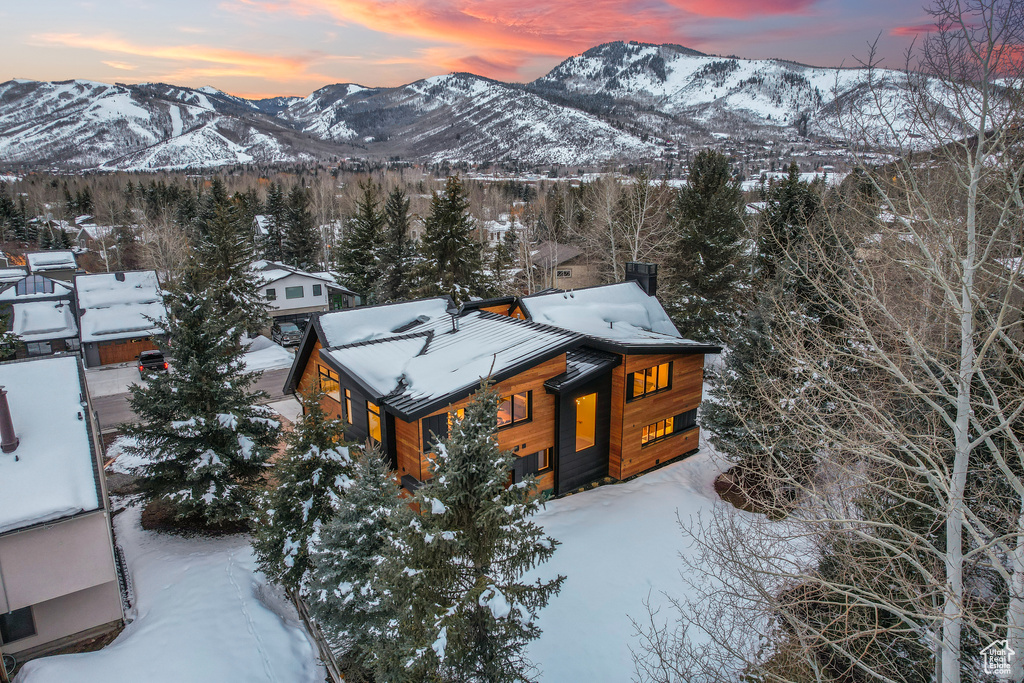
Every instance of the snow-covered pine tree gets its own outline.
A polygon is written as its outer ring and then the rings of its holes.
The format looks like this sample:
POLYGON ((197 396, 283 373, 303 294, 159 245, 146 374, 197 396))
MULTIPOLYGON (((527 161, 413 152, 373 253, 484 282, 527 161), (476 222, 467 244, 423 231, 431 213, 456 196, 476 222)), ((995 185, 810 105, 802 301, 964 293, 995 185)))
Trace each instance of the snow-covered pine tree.
POLYGON ((532 666, 525 654, 525 644, 541 635, 536 623, 538 613, 560 589, 565 577, 560 576, 551 581, 521 582, 524 574, 550 558, 559 542, 545 535, 541 527, 529 518, 541 508, 532 476, 508 486, 515 456, 498 448, 496 433, 498 396, 485 384, 466 408, 463 419, 454 419, 449 436, 437 443, 433 475, 414 496, 420 512, 406 527, 396 561, 403 571, 396 602, 405 608, 399 627, 405 657, 398 663, 412 673, 413 680, 452 680, 497 683, 527 680, 532 666))
POLYGON ((305 270, 317 270, 321 246, 321 236, 310 207, 310 200, 308 189, 296 184, 289 193, 287 205, 287 218, 284 234, 284 259, 286 263, 305 270))
POLYGON ((360 295, 365 303, 377 303, 382 282, 380 252, 385 235, 385 216, 380 207, 380 186, 371 180, 360 183, 361 193, 356 201, 354 214, 348 220, 341 245, 337 254, 339 275, 339 282, 360 295))
POLYGON ((160 325, 169 342, 170 371, 153 374, 145 385, 131 385, 129 402, 140 421, 124 425, 123 433, 136 441, 126 449, 147 461, 141 468, 140 488, 147 501, 165 500, 173 504, 177 517, 189 524, 218 525, 246 522, 251 516, 255 486, 265 471, 265 464, 278 439, 279 425, 268 408, 255 404, 267 394, 251 389, 259 374, 246 372, 241 350, 233 333, 235 323, 221 314, 211 292, 185 292, 166 294, 165 299, 169 318, 160 325))
POLYGON ((688 183, 677 193, 668 217, 674 232, 674 243, 665 262, 668 268, 667 307, 676 325, 684 337, 710 342, 724 341, 737 326, 740 312, 740 290, 748 271, 744 264, 744 227, 742 219, 742 194, 740 186, 731 176, 728 158, 714 150, 704 150, 697 153, 691 165, 688 183))
POLYGON ((343 445, 343 421, 328 415, 320 404, 326 393, 313 383, 301 395, 304 414, 291 432, 286 435, 287 451, 273 470, 274 485, 261 499, 261 522, 255 530, 254 550, 261 569, 270 579, 292 591, 303 593, 310 576, 310 540, 333 515, 340 495, 350 485, 353 462, 347 446, 343 445))
POLYGON ((491 259, 491 274, 493 282, 492 289, 499 295, 513 294, 517 293, 514 281, 515 266, 519 253, 519 242, 515 217, 513 215, 511 227, 506 230, 497 244, 492 250, 491 259))
POLYGON ((287 205, 281 185, 275 182, 269 186, 266 203, 267 233, 262 239, 260 245, 264 259, 275 261, 282 261, 284 257, 284 246, 283 227, 286 223, 287 211, 287 205))
POLYGON ((254 335, 267 325, 268 305, 260 290, 259 283, 252 268, 254 254, 248 228, 240 222, 237 209, 229 199, 215 208, 212 217, 203 221, 204 228, 200 236, 196 263, 186 279, 187 286, 195 293, 201 292, 212 298, 220 315, 232 325, 231 336, 237 341, 243 332, 254 335))
POLYGON ((761 219, 757 237, 759 278, 769 281, 780 266, 785 266, 787 255, 796 244, 803 240, 806 233, 806 227, 821 206, 821 187, 800 181, 798 165, 794 162, 789 166, 787 178, 779 183, 773 183, 763 191, 765 206, 761 213, 761 219))
POLYGON ((307 593, 310 610, 331 641, 332 648, 339 660, 349 666, 383 670, 386 662, 394 661, 398 615, 392 594, 394 563, 384 559, 392 555, 399 529, 407 523, 413 512, 400 496, 393 474, 379 451, 372 447, 361 454, 354 465, 351 484, 337 500, 333 517, 312 539, 310 555, 313 565, 312 576, 307 593))
POLYGON ((424 284, 421 294, 428 296, 446 294, 451 296, 457 301, 465 301, 471 295, 478 294, 482 287, 482 246, 473 238, 474 222, 468 212, 469 201, 458 176, 449 176, 442 192, 434 192, 431 202, 430 212, 425 221, 425 227, 421 248, 425 261, 424 284))
POLYGON ((384 303, 405 300, 410 296, 412 288, 412 273, 416 258, 416 249, 408 234, 409 226, 409 209, 410 201, 401 187, 396 187, 388 194, 384 204, 384 220, 385 224, 379 253, 382 275, 378 303, 384 303))

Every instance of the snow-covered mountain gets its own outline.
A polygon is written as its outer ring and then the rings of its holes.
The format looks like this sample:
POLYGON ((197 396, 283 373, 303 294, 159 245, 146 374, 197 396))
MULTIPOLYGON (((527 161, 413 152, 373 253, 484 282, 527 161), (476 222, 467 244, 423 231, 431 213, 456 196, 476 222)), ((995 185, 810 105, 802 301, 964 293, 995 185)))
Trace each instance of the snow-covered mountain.
MULTIPOLYGON (((529 84, 509 84, 465 73, 428 78, 396 88, 370 88, 354 84, 329 85, 304 98, 288 96, 248 101, 208 87, 193 89, 164 84, 114 85, 82 81, 44 83, 18 80, 0 84, 0 166, 34 165, 143 170, 248 163, 283 163, 346 156, 387 157, 440 161, 516 161, 532 165, 552 163, 587 165, 614 161, 650 160, 666 154, 667 140, 695 147, 727 137, 737 141, 838 140, 844 135, 835 115, 840 109, 870 121, 873 113, 864 70, 817 68, 785 61, 714 57, 679 46, 616 42, 602 45, 563 62, 546 75, 529 84)), ((875 72, 891 95, 903 86, 900 73, 875 72)), ((950 118, 951 134, 958 125, 950 118)))

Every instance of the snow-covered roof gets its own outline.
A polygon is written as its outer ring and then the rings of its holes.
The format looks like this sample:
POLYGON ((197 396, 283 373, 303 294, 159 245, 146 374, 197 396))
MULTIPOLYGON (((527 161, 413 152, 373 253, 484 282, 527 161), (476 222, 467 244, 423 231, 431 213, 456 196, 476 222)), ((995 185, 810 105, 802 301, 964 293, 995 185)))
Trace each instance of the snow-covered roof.
POLYGON ((71 302, 66 300, 46 300, 44 301, 30 301, 13 304, 13 313, 12 330, 22 341, 27 342, 72 338, 79 334, 71 302))
POLYGON ((550 241, 540 242, 531 253, 531 259, 534 264, 539 266, 554 265, 558 265, 566 262, 578 256, 583 253, 581 249, 571 245, 561 244, 550 241))
POLYGON ((0 301, 20 301, 45 298, 66 297, 70 296, 74 288, 71 284, 58 280, 52 279, 39 275, 32 277, 44 278, 43 282, 49 281, 52 285, 53 292, 40 291, 32 293, 18 294, 18 288, 17 283, 26 278, 23 273, 23 276, 13 281, 0 292, 0 301))
POLYGON ((78 276, 75 281, 80 312, 81 342, 94 342, 155 335, 161 331, 155 321, 165 319, 166 313, 162 298, 162 292, 155 271, 132 271, 120 273, 103 273, 78 276))
POLYGON ((362 307, 326 313, 318 317, 318 323, 325 337, 325 347, 335 347, 384 338, 407 332, 412 333, 423 331, 428 328, 419 326, 440 319, 451 320, 446 311, 450 302, 447 297, 433 298, 378 306, 362 307), (401 329, 413 323, 417 325, 406 330, 401 329))
POLYGON ((77 269, 77 264, 73 252, 69 250, 64 250, 60 251, 49 251, 28 253, 26 256, 30 272, 41 272, 53 270, 73 270, 77 269))
POLYGON ((282 279, 291 275, 296 275, 306 277, 317 280, 321 280, 325 283, 331 285, 335 284, 333 278, 323 276, 323 275, 311 273, 288 265, 280 262, 263 260, 258 260, 253 262, 252 269, 260 283, 261 287, 278 280, 282 279))
POLYGON ((12 283, 24 278, 27 274, 27 270, 23 267, 11 267, 7 268, 0 268, 0 284, 12 283))
POLYGON ((98 490, 96 469, 84 407, 80 404, 83 390, 77 356, 59 356, 0 364, 0 385, 6 387, 15 432, 20 441, 18 448, 10 454, 0 454, 0 533, 62 518, 79 512, 99 509, 102 505, 98 490))
MULTIPOLYGON (((486 377, 499 379, 509 373, 552 357, 580 343, 580 336, 570 332, 484 311, 471 311, 458 317, 458 330, 453 333, 450 315, 435 316, 404 333, 321 351, 321 357, 360 380, 390 407, 403 414, 412 415, 434 410, 439 401, 444 402, 460 392, 470 392, 486 377)), ((385 306, 376 309, 379 313, 396 306, 385 306)))
POLYGON ((521 301, 523 310, 533 321, 570 330, 594 339, 627 346, 701 346, 697 342, 683 339, 658 300, 646 294, 636 282, 630 281, 564 292, 560 291, 523 297, 521 301))

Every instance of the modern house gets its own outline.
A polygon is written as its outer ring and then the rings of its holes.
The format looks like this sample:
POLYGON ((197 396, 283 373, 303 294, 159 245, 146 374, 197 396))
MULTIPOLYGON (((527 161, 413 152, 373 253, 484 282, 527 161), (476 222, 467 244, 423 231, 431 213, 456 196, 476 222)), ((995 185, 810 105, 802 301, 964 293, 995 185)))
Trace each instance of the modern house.
POLYGON ((81 345, 87 367, 133 361, 140 352, 158 348, 155 337, 161 333, 158 323, 166 317, 161 288, 155 271, 129 271, 80 275, 75 278, 81 345))
POLYGON ((0 413, 0 625, 0 649, 24 660, 116 628, 124 617, 114 554, 107 494, 102 473, 98 430, 94 421, 81 361, 76 355, 12 361, 0 366, 0 413))
POLYGON ((26 257, 29 273, 44 275, 49 278, 70 282, 74 279, 77 268, 77 264, 74 253, 70 250, 62 250, 60 251, 47 251, 27 253, 26 257))
POLYGON ((562 494, 607 476, 622 480, 697 449, 699 437, 695 414, 701 398, 705 354, 719 353, 721 348, 681 338, 659 302, 633 281, 581 290, 475 302, 458 309, 445 297, 332 312, 314 316, 299 347, 284 391, 297 391, 315 381, 326 391, 325 410, 350 422, 350 438, 378 441, 406 488, 413 490, 431 476, 430 463, 434 439, 447 434, 450 419, 470 401, 482 378, 490 378, 500 398, 497 435, 501 447, 519 454, 512 476, 513 480, 535 473, 540 489, 562 494))
POLYGON ((67 351, 74 352, 80 350, 74 293, 74 287, 69 283, 33 273, 7 285, 0 285, 0 311, 7 315, 9 328, 21 339, 15 354, 19 358, 48 355, 67 351))
POLYGON ((271 317, 276 322, 293 322, 302 326, 307 322, 312 314, 337 309, 355 307, 357 300, 357 294, 343 287, 327 275, 310 273, 279 262, 260 260, 253 263, 253 268, 260 283, 260 290, 269 303, 271 317))

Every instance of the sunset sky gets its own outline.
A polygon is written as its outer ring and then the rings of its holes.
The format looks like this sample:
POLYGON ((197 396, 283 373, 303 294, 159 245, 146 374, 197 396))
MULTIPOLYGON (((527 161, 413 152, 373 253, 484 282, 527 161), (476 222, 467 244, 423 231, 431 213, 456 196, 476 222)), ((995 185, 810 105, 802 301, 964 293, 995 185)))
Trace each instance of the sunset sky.
POLYGON ((87 79, 111 83, 159 81, 194 87, 210 85, 240 96, 304 95, 328 83, 353 82, 369 86, 392 86, 451 71, 467 71, 507 81, 529 81, 547 72, 562 60, 606 41, 621 40, 680 44, 705 52, 755 58, 779 57, 822 66, 853 65, 877 36, 887 66, 899 66, 912 37, 930 23, 920 0, 223 0, 37 0, 0 3, 0 81, 15 77, 42 80, 87 79))

